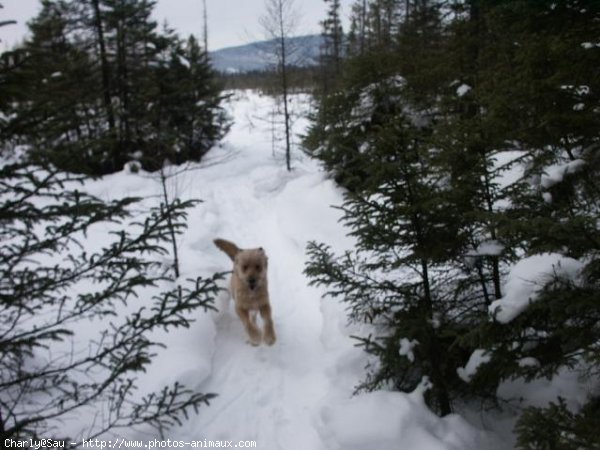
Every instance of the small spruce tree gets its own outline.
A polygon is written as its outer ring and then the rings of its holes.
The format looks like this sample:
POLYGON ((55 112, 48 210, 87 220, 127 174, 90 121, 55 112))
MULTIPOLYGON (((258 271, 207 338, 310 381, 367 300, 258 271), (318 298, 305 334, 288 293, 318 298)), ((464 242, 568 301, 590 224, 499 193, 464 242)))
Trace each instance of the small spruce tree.
POLYGON ((40 168, 25 162, 5 163, 0 170, 0 311, 0 433, 2 441, 42 437, 57 439, 92 439, 112 430, 146 424, 162 429, 180 422, 193 410, 208 402, 213 395, 199 393, 176 383, 157 392, 137 393, 139 381, 161 346, 154 331, 190 326, 193 312, 209 309, 218 290, 215 281, 218 277, 199 278, 177 289, 168 287, 175 278, 163 262, 172 229, 178 234, 184 229, 186 212, 195 202, 178 202, 155 208, 148 214, 132 218, 137 199, 127 198, 106 203, 77 188, 84 179, 40 168), (91 249, 89 233, 103 233, 108 237, 105 245, 91 249), (95 418, 87 424, 72 420, 91 411, 95 418), (90 337, 77 336, 82 329, 89 329, 90 337), (65 432, 64 422, 76 425, 65 432))

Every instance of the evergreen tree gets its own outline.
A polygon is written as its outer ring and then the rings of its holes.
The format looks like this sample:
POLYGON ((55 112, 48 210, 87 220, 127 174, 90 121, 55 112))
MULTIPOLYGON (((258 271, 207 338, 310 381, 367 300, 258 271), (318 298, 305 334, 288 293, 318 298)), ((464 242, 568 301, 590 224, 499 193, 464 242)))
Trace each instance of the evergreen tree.
MULTIPOLYGON (((453 210, 448 207, 448 194, 443 183, 444 173, 437 164, 437 153, 423 137, 427 135, 415 106, 405 103, 408 91, 405 80, 395 75, 381 81, 368 84, 340 114, 335 122, 328 124, 327 142, 321 147, 330 149, 335 158, 348 150, 337 145, 348 136, 358 145, 351 165, 343 165, 341 176, 351 172, 354 178, 341 178, 353 188, 346 196, 343 220, 357 239, 357 250, 340 257, 331 254, 326 245, 313 243, 309 247, 309 261, 306 272, 313 279, 313 283, 327 285, 329 294, 350 303, 352 320, 374 322, 377 335, 359 338, 366 351, 379 357, 379 362, 362 387, 372 389, 390 385, 404 391, 415 389, 425 375, 432 381, 432 388, 428 398, 429 404, 443 415, 451 411, 452 397, 462 389, 455 369, 468 350, 461 347, 457 339, 469 324, 461 312, 470 310, 472 304, 457 305, 454 300, 462 288, 462 274, 458 271, 449 269, 448 264, 456 255, 459 239, 453 210)), ((315 155, 339 169, 339 161, 329 158, 330 154, 319 151, 315 155)))
MULTIPOLYGON (((308 153, 319 159, 348 191, 343 208, 344 220, 358 240, 357 250, 338 258, 323 244, 310 244, 307 271, 316 283, 328 286, 328 293, 350 303, 352 319, 374 321, 373 335, 360 340, 380 360, 363 387, 372 388, 390 383, 398 389, 410 389, 424 373, 432 379, 434 388, 429 402, 442 412, 454 396, 484 395, 494 401, 500 383, 518 377, 530 380, 554 376, 560 369, 577 368, 584 377, 597 382, 598 366, 598 226, 598 121, 599 63, 596 47, 600 13, 597 2, 569 1, 548 3, 529 1, 491 2, 474 0, 462 2, 406 1, 403 5, 376 1, 366 2, 368 14, 361 16, 360 1, 355 4, 350 40, 351 58, 345 62, 339 89, 322 99, 305 142, 308 153), (509 268, 518 260, 551 251, 581 267, 576 276, 565 277, 559 267, 542 280, 530 305, 509 323, 493 319, 501 306, 509 268), (477 348, 487 359, 474 376, 455 377, 477 348), (435 360, 426 353, 437 345, 441 357, 437 359, 443 382, 435 381, 435 360), (364 49, 360 47, 361 17, 367 17, 364 49)), ((521 448, 596 448, 592 431, 597 401, 592 396, 580 411, 569 409, 558 399, 547 407, 527 410, 517 427, 521 448)))
POLYGON ((341 23, 340 12, 341 5, 339 0, 324 0, 329 6, 326 19, 322 22, 322 34, 324 41, 321 49, 320 62, 322 74, 322 92, 325 94, 329 92, 336 79, 340 74, 343 54, 344 42, 344 35, 341 23))
MULTIPOLYGON (((459 211, 466 240, 463 252, 464 261, 463 270, 473 273, 473 281, 479 284, 482 297, 481 311, 484 315, 487 308, 493 301, 502 297, 502 277, 507 265, 514 257, 514 243, 507 230, 512 224, 506 212, 506 207, 519 185, 502 181, 510 171, 523 162, 523 156, 516 151, 513 142, 506 139, 507 128, 490 114, 488 77, 494 77, 486 65, 490 56, 498 51, 498 44, 486 28, 486 16, 489 8, 483 1, 465 2, 463 14, 457 16, 448 29, 449 33, 445 40, 444 55, 436 55, 437 64, 446 68, 440 74, 443 78, 434 100, 439 111, 435 134, 435 142, 446 165, 453 193, 453 207, 459 211)), ((417 11, 413 11, 411 22, 418 18, 417 11)))
MULTIPOLYGON (((388 47, 394 43, 399 30, 402 2, 399 0, 373 0, 369 3, 369 7, 366 18, 367 22, 367 39, 371 47, 382 48, 388 47)), ((426 1, 419 3, 428 3, 426 1)))
POLYGON ((142 397, 136 393, 139 379, 152 360, 155 349, 162 346, 153 335, 154 330, 189 326, 192 313, 199 308, 209 309, 218 289, 213 278, 199 278, 180 290, 168 290, 151 296, 147 289, 159 291, 175 277, 164 269, 162 260, 171 230, 167 221, 172 220, 176 234, 183 230, 186 212, 195 202, 178 202, 152 210, 147 216, 133 220, 132 213, 137 201, 131 198, 106 203, 79 190, 78 186, 83 179, 39 168, 25 162, 5 164, 0 171, 0 214, 2 250, 0 260, 0 307, 3 311, 0 322, 0 428, 2 440, 44 437, 59 439, 95 438, 110 430, 147 423, 161 429, 181 421, 190 411, 207 402, 213 396, 194 392, 178 383, 142 397), (82 428, 71 432, 79 435, 66 435, 62 423, 86 410, 99 411, 93 423, 82 424, 82 428), (103 248, 91 251, 82 245, 87 233, 112 228, 111 238, 103 248), (74 331, 86 326, 96 330, 100 322, 107 325, 83 344, 74 331))
MULTIPOLYGON (((152 361, 155 349, 163 345, 153 337, 155 330, 190 326, 192 312, 200 308, 209 309, 218 289, 213 278, 195 280, 188 286, 157 292, 174 279, 174 275, 163 268, 163 261, 170 235, 183 231, 186 212, 195 202, 173 202, 155 209, 140 219, 136 199, 128 198, 106 203, 77 189, 84 179, 37 166, 26 160, 6 161, 0 172, 0 236, 2 244, 0 263, 0 307, 3 313, 0 322, 0 435, 2 441, 44 437, 68 440, 99 437, 112 430, 146 424, 161 430, 180 421, 214 395, 198 393, 178 384, 142 396, 136 393, 140 376, 152 361), (105 248, 89 252, 81 245, 87 234, 101 228, 113 230, 105 248), (73 332, 88 323, 106 323, 86 347, 73 332), (64 422, 86 411, 103 411, 79 429, 65 431, 64 422), (138 297, 147 289, 154 289, 157 294, 141 303, 138 297), (138 218, 135 222, 132 216, 134 207, 138 218), (126 222, 128 231, 118 229, 126 222)), ((83 88, 78 99, 70 84, 89 62, 87 53, 67 41, 74 24, 66 18, 67 4, 45 2, 40 17, 33 24, 35 45, 23 52, 24 64, 3 67, 0 83, 0 98, 20 100, 23 115, 4 130, 14 132, 26 124, 34 128, 31 134, 43 144, 50 135, 62 149, 92 130, 93 115, 86 115, 84 105, 92 109, 94 104, 83 88), (19 75, 26 75, 38 103, 30 104, 18 95, 19 75), (33 69, 33 60, 39 63, 40 76, 33 69), (56 99, 46 94, 46 89, 52 89, 56 99), (63 114, 58 105, 72 112, 63 114)), ((10 136, 4 133, 2 145, 10 136)))
MULTIPOLYGON (((559 2, 552 4, 529 2, 513 2, 493 8, 489 15, 488 26, 497 44, 493 55, 486 55, 486 65, 490 72, 482 74, 486 88, 480 92, 485 98, 489 115, 504 139, 522 150, 524 157, 524 175, 511 195, 503 232, 515 245, 521 258, 553 252, 580 262, 582 269, 576 278, 565 278, 558 267, 543 280, 531 280, 540 284, 537 299, 509 323, 497 321, 483 325, 474 332, 482 347, 488 349, 490 361, 480 369, 474 383, 491 385, 492 391, 504 380, 520 377, 530 380, 552 377, 564 368, 577 368, 585 379, 597 379, 599 357, 597 349, 599 311, 598 307, 599 193, 597 189, 598 165, 598 56, 589 52, 592 37, 598 30, 600 11, 595 2, 559 2), (503 92, 501 99, 496 92, 503 92), (523 366, 522 361, 532 362, 523 366)), ((581 444, 591 437, 585 430, 593 425, 594 397, 579 411, 570 411, 558 400, 546 408, 532 409, 522 416, 517 429, 521 448, 594 448, 581 444), (552 443, 550 438, 560 431, 561 437, 552 443)), ((494 306, 490 312, 498 314, 494 306)))
POLYGON ((552 403, 546 408, 527 408, 521 417, 516 428, 519 438, 517 443, 520 448, 526 450, 553 449, 568 450, 588 449, 595 450, 600 449, 600 441, 597 430, 600 425, 600 400, 596 397, 584 406, 580 413, 575 414, 570 411, 563 400, 559 399, 558 403, 552 403))
POLYGON ((5 89, 13 93, 12 100, 5 110, 12 118, 7 123, 3 134, 5 139, 26 140, 36 148, 35 157, 71 167, 72 155, 83 153, 95 155, 104 151, 100 146, 89 145, 101 128, 95 109, 95 88, 97 79, 92 69, 93 64, 87 52, 70 41, 70 36, 75 32, 71 18, 74 11, 64 2, 53 2, 45 1, 37 18, 30 23, 32 37, 24 48, 16 50, 22 62, 7 74, 5 89))
MULTIPOLYGON (((2 91, 3 95, 0 99, 0 111, 4 111, 8 109, 7 106, 10 102, 12 97, 10 90, 6 88, 7 84, 7 77, 10 72, 11 66, 15 65, 13 52, 3 52, 0 56, 0 85, 4 86, 2 91)), ((16 24, 16 21, 12 20, 0 20, 0 28, 10 25, 16 24)), ((0 131, 4 126, 5 118, 3 116, 0 120, 0 131)), ((0 3, 0 11, 4 6, 0 3)))
MULTIPOLYGON (((36 165, 21 155, 6 155, 4 139, 1 146, 4 162, 0 173, 0 353, 0 440, 24 441, 30 438, 65 440, 93 439, 120 428, 149 425, 161 430, 186 418, 190 412, 207 403, 214 395, 195 392, 177 383, 155 392, 138 393, 139 381, 153 359, 155 350, 164 345, 156 339, 156 331, 189 326, 198 308, 209 309, 218 290, 216 281, 220 276, 190 280, 176 289, 171 289, 175 274, 163 266, 170 235, 184 231, 186 212, 196 201, 172 202, 153 209, 148 213, 140 213, 138 198, 126 198, 106 203, 82 191, 80 187, 85 178, 61 173, 55 169, 36 165), (107 236, 105 246, 92 249, 83 244, 91 232, 107 236), (88 413, 94 414, 92 421, 84 424, 75 420, 88 413), (83 329, 89 330, 89 341, 78 334, 83 329), (79 423, 81 427, 65 427, 66 423, 79 423)), ((0 79, 0 98, 5 98, 14 86, 8 82, 15 67, 7 67, 0 79)))
POLYGON ((350 27, 347 39, 347 49, 346 51, 349 56, 358 56, 363 55, 366 49, 366 30, 367 0, 358 0, 351 6, 350 27))
POLYGON ((35 147, 38 156, 70 171, 100 174, 120 170, 126 162, 139 158, 146 169, 157 169, 165 158, 181 161, 198 160, 227 131, 226 120, 219 103, 222 98, 215 74, 209 67, 207 59, 196 43, 186 52, 178 38, 168 29, 160 33, 151 15, 155 2, 143 0, 94 0, 78 2, 64 0, 59 2, 44 1, 41 14, 32 22, 32 37, 20 51, 28 56, 24 67, 13 75, 14 85, 24 84, 38 86, 36 90, 23 89, 11 112, 14 118, 8 125, 7 134, 35 147), (182 100, 184 86, 192 91, 179 109, 162 109, 162 114, 172 113, 173 117, 161 116, 161 130, 156 130, 156 104, 165 101, 159 98, 166 88, 161 76, 168 77, 175 86, 182 85, 177 97, 182 100), (173 136, 183 132, 184 137, 177 142, 157 144, 157 135, 166 131, 173 136), (171 54, 189 58, 188 67, 178 62, 166 63, 171 54), (184 104, 189 107, 186 114, 184 104), (182 149, 184 139, 186 149, 182 149))
POLYGON ((101 16, 104 23, 104 33, 111 72, 113 91, 111 95, 116 106, 115 111, 117 136, 114 159, 126 152, 143 151, 146 144, 144 137, 148 132, 144 122, 138 119, 144 115, 149 100, 145 94, 152 86, 151 67, 175 39, 172 35, 159 35, 156 22, 150 18, 155 2, 146 0, 100 0, 101 16))
POLYGON ((220 104, 224 97, 219 93, 221 87, 216 80, 216 76, 207 61, 207 57, 194 37, 190 36, 186 43, 170 47, 161 60, 153 69, 152 90, 147 92, 149 106, 146 111, 151 132, 155 133, 156 154, 148 152, 142 157, 142 166, 154 169, 160 168, 166 159, 173 163, 178 164, 188 161, 199 161, 224 134, 228 129, 228 117, 220 104))

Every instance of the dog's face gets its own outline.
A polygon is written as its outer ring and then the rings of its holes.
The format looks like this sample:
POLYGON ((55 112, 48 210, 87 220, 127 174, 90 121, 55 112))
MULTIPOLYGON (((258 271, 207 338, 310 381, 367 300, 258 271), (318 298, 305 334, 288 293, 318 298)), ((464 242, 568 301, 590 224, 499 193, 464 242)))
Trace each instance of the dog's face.
POLYGON ((234 270, 237 276, 246 287, 252 291, 254 291, 266 285, 267 265, 267 256, 262 248, 242 250, 235 256, 234 263, 234 270))

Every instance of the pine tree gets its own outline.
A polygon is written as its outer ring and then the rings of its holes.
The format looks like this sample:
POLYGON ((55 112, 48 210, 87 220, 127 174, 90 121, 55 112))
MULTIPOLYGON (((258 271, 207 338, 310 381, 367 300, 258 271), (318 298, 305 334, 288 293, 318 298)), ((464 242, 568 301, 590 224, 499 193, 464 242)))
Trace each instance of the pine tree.
POLYGON ((143 167, 152 170, 159 170, 167 161, 176 165, 188 161, 200 161, 212 146, 224 135, 228 128, 228 118, 220 103, 223 99, 215 74, 209 65, 205 54, 194 37, 190 37, 185 44, 179 42, 170 46, 157 58, 150 72, 144 102, 148 105, 145 111, 138 117, 145 125, 148 150, 144 152, 140 159, 143 167))
POLYGON ((116 137, 113 160, 115 165, 114 170, 122 168, 123 158, 136 151, 144 152, 153 146, 144 139, 149 133, 146 121, 139 119, 144 117, 148 104, 147 91, 152 89, 152 66, 176 39, 173 35, 165 33, 161 35, 157 30, 157 23, 150 17, 156 1, 140 0, 100 0, 101 18, 104 25, 104 33, 112 82, 112 90, 111 97, 115 103, 116 137), (122 167, 115 167, 118 163, 122 167))
POLYGON ((366 50, 366 32, 367 0, 358 0, 351 6, 350 28, 347 40, 348 43, 346 52, 350 56, 362 56, 366 50))
MULTIPOLYGON (((583 377, 597 379, 599 357, 594 343, 599 341, 595 323, 599 321, 598 298, 598 253, 599 247, 597 178, 598 174, 598 96, 593 93, 598 83, 598 57, 589 52, 588 44, 597 30, 598 6, 589 2, 560 2, 553 4, 530 2, 509 2, 483 11, 490 44, 482 47, 477 89, 474 93, 480 102, 479 111, 485 111, 478 131, 499 149, 508 144, 519 151, 524 174, 505 196, 509 206, 493 220, 505 241, 512 246, 514 257, 525 258, 552 252, 579 262, 583 268, 576 278, 566 278, 557 267, 542 280, 530 280, 540 285, 535 300, 519 315, 508 322, 498 320, 482 324, 474 329, 473 335, 479 347, 487 349, 490 361, 481 367, 472 383, 493 392, 505 380, 521 377, 530 380, 553 377, 560 370, 577 368, 583 377)), ((525 413, 517 429, 522 448, 576 448, 583 446, 585 423, 593 423, 591 416, 583 411, 574 411, 575 417, 556 399, 555 404, 525 413), (560 442, 547 439, 550 428, 566 432, 560 442), (566 424, 562 419, 571 414, 566 424), (538 440, 534 435, 546 436, 538 440)), ((495 303, 489 310, 493 317, 498 314, 495 303)), ((593 409, 594 399, 590 398, 587 405, 593 409)))
POLYGON ((401 14, 401 1, 397 0, 372 0, 369 4, 368 12, 366 17, 367 21, 367 39, 371 47, 380 48, 386 48, 394 43, 398 33, 401 22, 400 18, 401 14))
POLYGON ((573 450, 584 449, 596 450, 600 448, 600 440, 596 431, 600 425, 600 400, 596 397, 584 406, 580 413, 573 414, 561 398, 557 403, 552 403, 546 408, 527 408, 520 418, 516 428, 519 438, 517 443, 519 449, 530 450, 548 449, 573 450))
POLYGON ((0 347, 3 356, 0 362, 0 429, 3 439, 24 439, 38 437, 72 439, 97 437, 110 430, 142 424, 163 428, 179 422, 192 410, 208 402, 212 395, 200 394, 178 384, 140 398, 136 391, 138 380, 152 360, 155 349, 162 346, 153 335, 154 330, 189 326, 192 313, 199 308, 208 309, 218 289, 213 278, 199 278, 181 289, 160 291, 164 285, 174 279, 173 274, 162 269, 170 231, 166 220, 172 219, 176 233, 183 231, 186 212, 195 202, 179 202, 152 210, 150 214, 140 217, 136 199, 128 198, 106 203, 77 189, 83 179, 34 166, 25 161, 4 165, 0 171, 0 196, 5 200, 0 207, 2 248, 0 260, 0 303, 3 313, 0 322, 0 347), (80 435, 66 435, 62 423, 89 409, 104 412, 96 415, 94 423, 81 424, 82 429, 71 431, 80 435), (86 250, 83 244, 86 233, 108 228, 114 230, 105 246, 94 251, 86 250), (100 322, 107 325, 87 343, 80 342, 73 330, 88 325, 92 331, 100 322), (136 208, 136 221, 131 215, 136 208))
POLYGON ((589 102, 586 107, 597 104, 598 100, 593 94, 574 93, 570 86, 593 86, 596 81, 596 60, 580 44, 591 38, 593 19, 599 11, 562 3, 554 6, 526 2, 499 6, 489 12, 492 38, 497 43, 482 60, 487 70, 480 72, 481 88, 477 92, 487 111, 484 125, 499 135, 491 134, 491 141, 500 147, 498 140, 502 139, 521 149, 528 168, 524 176, 510 193, 511 206, 502 222, 503 232, 528 255, 550 251, 563 252, 572 257, 592 256, 598 247, 596 219, 598 199, 591 179, 597 171, 593 149, 597 144, 594 128, 599 117, 590 110, 579 112, 578 102, 584 99, 589 102), (510 70, 513 78, 506 80, 497 73, 510 70), (560 172, 559 179, 552 179, 552 170, 560 172), (498 82, 503 84, 502 95, 498 94, 498 82), (509 29, 511 38, 500 38, 509 29), (517 21, 517 17, 526 19, 517 21))
MULTIPOLYGON (((496 121, 490 111, 487 77, 494 77, 493 72, 487 72, 487 58, 498 51, 497 43, 486 29, 486 19, 488 8, 485 3, 474 1, 464 3, 465 12, 458 16, 448 28, 449 32, 444 44, 445 54, 434 57, 440 66, 451 68, 439 72, 443 79, 436 94, 436 101, 439 112, 436 125, 435 140, 448 171, 454 197, 453 202, 455 210, 460 210, 465 233, 464 270, 473 273, 474 281, 480 285, 481 301, 481 311, 485 316, 487 307, 494 301, 502 297, 502 276, 508 263, 514 256, 514 243, 505 231, 511 224, 506 211, 506 205, 518 186, 501 181, 522 159, 504 133, 508 130, 496 121)), ((411 21, 418 17, 414 10, 411 21)))
MULTIPOLYGON (((8 89, 7 77, 9 74, 15 63, 14 59, 15 59, 13 52, 3 52, 0 56, 0 83, 3 87, 2 91, 3 95, 0 99, 0 111, 6 111, 14 93, 8 89)), ((10 25, 16 24, 16 21, 12 20, 2 20, 0 23, 0 28, 10 25)), ((4 117, 0 119, 0 137, 1 135, 1 131, 5 125, 5 119, 4 117)), ((4 6, 0 3, 0 11, 4 6)))
MULTIPOLYGON (((140 212, 139 199, 127 198, 106 202, 85 193, 81 188, 84 177, 60 173, 56 168, 39 166, 22 155, 5 155, 4 139, 1 154, 5 160, 0 172, 0 310, 0 439, 19 441, 41 437, 68 441, 100 437, 109 432, 138 425, 149 425, 161 430, 183 420, 190 412, 207 403, 215 395, 199 393, 177 383, 155 392, 137 393, 139 382, 162 343, 156 340, 156 331, 189 326, 198 308, 209 309, 218 290, 216 283, 221 275, 193 280, 171 289, 175 274, 163 266, 170 237, 185 230, 186 211, 195 205, 195 201, 175 202, 157 207, 146 213, 140 212), (107 237, 104 248, 89 249, 88 233, 102 233, 107 237), (97 413, 88 424, 76 420, 90 412, 97 413), (89 342, 74 333, 84 328, 91 334, 89 342), (66 422, 80 427, 65 427, 66 422)), ((20 68, 7 67, 0 79, 0 98, 7 98, 13 88, 12 71, 19 72, 20 68)))
POLYGON ((322 34, 324 41, 321 50, 320 59, 320 63, 322 75, 322 91, 325 95, 331 90, 331 86, 335 84, 335 81, 340 74, 344 47, 344 35, 341 23, 340 13, 341 5, 339 0, 324 0, 329 6, 326 19, 321 22, 322 26, 322 34))
MULTIPOLYGON (((357 240, 357 250, 340 257, 332 254, 326 245, 313 243, 309 246, 309 262, 305 271, 313 279, 313 283, 327 286, 328 294, 350 304, 352 319, 359 322, 368 321, 375 324, 376 335, 359 338, 366 351, 379 357, 377 368, 372 371, 362 387, 368 390, 389 386, 406 391, 414 389, 426 375, 434 385, 428 397, 429 404, 442 415, 451 412, 452 397, 461 389, 455 369, 466 351, 457 340, 461 329, 469 325, 456 318, 458 309, 452 300, 462 288, 460 272, 448 269, 447 263, 455 257, 457 238, 456 219, 447 203, 448 195, 442 182, 445 175, 436 162, 437 154, 422 137, 427 134, 419 123, 414 109, 402 100, 408 90, 404 80, 397 76, 367 85, 355 99, 352 107, 345 106, 347 113, 338 117, 337 122, 329 123, 328 143, 324 143, 333 153, 344 152, 338 145, 348 133, 359 141, 353 163, 344 167, 342 174, 352 174, 355 178, 343 178, 352 186, 342 207, 344 214, 343 221, 357 240), (353 173, 359 167, 361 174, 353 173)), ((328 154, 317 152, 316 156, 338 167, 328 154)))
POLYGON ((186 50, 171 30, 158 31, 151 15, 155 2, 143 0, 92 0, 88 2, 45 2, 40 16, 32 22, 32 37, 20 51, 28 56, 21 70, 13 73, 14 84, 37 86, 34 90, 22 89, 21 96, 14 103, 13 118, 6 133, 34 146, 38 155, 65 169, 78 172, 100 174, 121 170, 126 162, 140 158, 145 169, 154 170, 167 158, 178 161, 197 160, 227 131, 227 123, 219 103, 222 98, 215 74, 209 67, 207 59, 196 43, 186 50), (159 77, 167 77, 175 86, 170 90, 180 101, 184 100, 184 87, 191 91, 179 108, 163 109, 160 124, 155 123, 157 104, 164 102, 165 83, 159 77), (168 131, 169 136, 181 135, 178 141, 157 143, 157 135, 168 131), (188 67, 178 60, 188 59, 188 67), (173 92, 179 84, 181 88, 178 93, 173 92))
POLYGON ((71 18, 74 11, 63 2, 57 3, 45 1, 38 17, 30 23, 32 37, 24 48, 17 50, 22 62, 6 76, 6 89, 14 93, 13 100, 5 111, 13 118, 6 124, 5 137, 25 139, 36 148, 35 157, 55 163, 62 163, 69 167, 74 155, 82 153, 95 154, 104 151, 97 146, 87 145, 100 128, 95 111, 95 87, 97 79, 91 69, 93 65, 87 52, 70 42, 69 35, 73 32, 71 18))
MULTIPOLYGON (((598 367, 598 242, 598 148, 600 72, 596 49, 600 12, 597 2, 569 1, 548 3, 529 1, 491 2, 473 0, 464 2, 365 2, 368 14, 360 16, 360 1, 355 4, 349 59, 344 65, 339 89, 321 100, 305 143, 308 154, 318 158, 348 192, 343 207, 344 221, 358 241, 357 249, 342 256, 333 255, 325 244, 311 244, 307 273, 330 294, 348 302, 353 320, 374 322, 373 335, 359 338, 367 351, 378 356, 379 361, 362 387, 411 389, 424 373, 434 381, 429 403, 444 413, 454 397, 484 396, 495 402, 498 385, 512 378, 531 380, 553 376, 560 370, 576 368, 584 378, 597 381, 598 367), (538 288, 528 307, 509 322, 497 320, 510 267, 520 260, 552 252, 582 268, 568 278, 559 267, 537 282, 538 288), (457 372, 477 350, 487 361, 474 373, 457 380, 457 372), (364 48, 360 47, 361 17, 367 17, 364 48), (435 360, 429 352, 436 347, 442 356, 435 360)), ((596 399, 592 396, 580 411, 565 408, 559 399, 545 408, 530 409, 523 417, 517 430, 522 448, 592 448, 596 399), (558 432, 560 447, 551 443, 558 432)))

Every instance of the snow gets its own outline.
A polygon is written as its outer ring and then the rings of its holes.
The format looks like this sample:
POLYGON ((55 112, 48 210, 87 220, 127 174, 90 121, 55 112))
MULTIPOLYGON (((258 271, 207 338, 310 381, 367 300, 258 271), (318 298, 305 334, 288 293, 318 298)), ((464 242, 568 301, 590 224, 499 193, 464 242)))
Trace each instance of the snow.
POLYGON ((457 368, 457 374, 462 380, 466 382, 470 382, 480 366, 490 361, 491 360, 491 356, 487 350, 483 349, 476 349, 471 355, 466 365, 462 367, 457 368))
POLYGON ((463 83, 456 89, 456 92, 459 97, 461 97, 467 94, 472 89, 471 86, 468 85, 463 83))
POLYGON ((577 96, 582 96, 589 95, 590 91, 590 87, 586 85, 560 85, 561 89, 568 91, 570 91, 577 96))
MULTIPOLYGON (((323 290, 309 286, 304 273, 306 243, 310 240, 326 242, 338 253, 354 245, 339 222, 341 212, 330 206, 342 203, 342 192, 314 161, 305 158, 295 149, 291 172, 286 171, 281 155, 273 155, 269 121, 264 119, 273 108, 273 99, 250 92, 236 92, 227 105, 235 123, 225 140, 211 151, 202 163, 189 165, 184 171, 172 166, 165 169, 175 175, 168 179, 168 189, 182 199, 203 199, 188 215, 189 228, 179 239, 182 280, 232 269, 230 261, 211 243, 216 236, 228 239, 243 247, 263 247, 269 258, 269 290, 278 340, 273 347, 247 345, 243 328, 224 292, 217 300, 218 313, 199 312, 190 328, 174 330, 159 336, 165 345, 137 385, 140 395, 176 381, 201 392, 219 394, 209 405, 190 415, 189 420, 163 433, 161 438, 187 442, 205 440, 256 440, 258 448, 267 450, 384 449, 401 447, 425 450, 505 449, 496 436, 475 427, 456 414, 440 418, 427 409, 422 396, 429 385, 426 380, 411 394, 383 391, 353 395, 355 386, 364 378, 367 356, 349 336, 359 334, 355 326, 348 325, 344 306, 330 299, 322 299, 323 290)), ((106 199, 134 196, 143 197, 146 205, 157 204, 161 188, 156 175, 128 168, 85 184, 85 191, 106 199)), ((75 435, 94 421, 94 412, 89 410, 65 422, 65 433, 75 435)), ((118 430, 118 436, 152 439, 158 438, 156 429, 118 430)), ((107 240, 106 230, 90 230, 88 245, 100 247, 107 240)), ((82 343, 94 334, 92 328, 106 325, 85 323, 75 332, 82 343)), ((416 341, 401 342, 401 353, 412 359, 416 341)), ((295 95, 292 102, 297 108, 310 103, 306 95, 295 95)))
POLYGON ((524 169, 522 161, 526 156, 528 152, 519 148, 513 143, 507 143, 512 149, 495 152, 491 157, 493 178, 489 181, 496 186, 500 194, 499 198, 495 199, 493 209, 500 211, 510 208, 511 204, 505 193, 510 191, 511 187, 522 181, 524 174, 524 169))
POLYGON ((211 239, 220 235, 244 246, 263 246, 269 257, 269 284, 278 340, 275 346, 254 348, 246 344, 241 324, 230 309, 214 322, 200 319, 210 331, 187 337, 195 351, 182 351, 188 356, 181 363, 171 362, 171 368, 185 364, 200 391, 219 393, 210 406, 168 435, 174 439, 203 437, 224 440, 254 440, 264 449, 384 449, 403 441, 408 447, 429 450, 482 448, 490 437, 457 416, 440 419, 428 410, 422 401, 422 393, 377 392, 352 396, 354 387, 364 375, 365 354, 354 346, 343 306, 329 299, 322 301, 320 290, 309 286, 303 273, 306 243, 311 240, 328 242, 336 252, 349 248, 354 244, 339 223, 340 212, 330 206, 342 203, 342 193, 313 161, 295 159, 293 173, 286 172, 282 163, 272 158, 268 130, 260 128, 260 121, 244 119, 256 114, 257 110, 268 111, 270 99, 251 94, 232 103, 235 125, 223 145, 223 152, 236 155, 225 163, 201 170, 197 185, 189 186, 205 201, 189 220, 196 225, 184 239, 188 246, 181 256, 192 271, 202 271, 202 265, 221 270, 229 268, 229 262, 212 245, 211 239))
POLYGON ((537 299, 541 290, 547 282, 551 281, 554 276, 576 281, 584 265, 582 262, 556 253, 544 253, 524 258, 514 265, 510 271, 504 289, 505 296, 491 303, 488 311, 494 316, 495 320, 501 323, 507 323, 511 321, 526 309, 529 304, 537 299))
MULTIPOLYGON (((205 202, 191 218, 196 230, 183 237, 190 247, 183 252, 184 266, 200 259, 212 269, 227 269, 230 262, 212 246, 212 237, 221 236, 244 246, 263 246, 269 257, 269 285, 278 340, 273 347, 252 347, 247 344, 241 324, 230 308, 213 323, 202 317, 206 328, 215 330, 190 337, 197 349, 186 354, 185 365, 197 373, 195 384, 200 390, 220 394, 209 406, 168 435, 174 439, 205 437, 224 440, 255 440, 262 449, 386 449, 400 441, 424 450, 480 448, 490 437, 457 417, 440 419, 427 409, 420 393, 377 392, 352 396, 356 384, 363 378, 366 354, 354 346, 343 306, 329 299, 321 300, 321 290, 309 286, 303 273, 306 243, 311 240, 328 242, 336 252, 349 248, 354 244, 339 223, 340 212, 330 206, 342 203, 342 193, 313 161, 295 159, 293 173, 286 172, 283 164, 272 157, 268 130, 254 119, 251 126, 245 118, 269 109, 269 98, 248 95, 232 104, 235 124, 222 149, 236 155, 225 163, 202 170, 194 189, 205 202)), ((193 270, 203 270, 199 263, 193 270)))
POLYGON ((576 159, 565 163, 555 164, 547 167, 544 172, 541 178, 541 185, 544 189, 548 189, 556 184, 561 183, 566 175, 575 173, 581 169, 586 163, 583 159, 576 159))
POLYGON ((503 245, 496 240, 488 240, 479 244, 475 251, 469 254, 468 256, 497 256, 501 254, 504 249, 504 245, 503 245))
MULTIPOLYGON (((361 127, 370 122, 373 118, 378 100, 378 97, 384 94, 390 102, 398 102, 400 92, 406 85, 406 79, 399 75, 395 75, 379 82, 370 84, 362 88, 356 101, 351 111, 351 119, 347 126, 349 128, 361 127)), ((416 126, 424 120, 421 115, 405 106, 404 111, 410 119, 416 126)))
POLYGON ((409 395, 393 392, 378 391, 347 399, 329 399, 332 405, 324 407, 320 418, 329 435, 327 448, 350 450, 385 450, 398 447, 401 442, 401 448, 425 450, 433 450, 479 448, 492 448, 481 433, 474 433, 465 420, 456 415, 450 415, 441 419, 431 413, 425 406, 422 399, 422 389, 417 388, 415 392, 409 395))
POLYGON ((531 357, 525 357, 518 360, 518 365, 521 367, 539 367, 540 365, 539 361, 535 358, 531 357))
POLYGON ((599 47, 600 49, 600 43, 585 42, 580 45, 585 49, 591 49, 597 47, 599 47))
POLYGON ((399 354, 402 356, 406 356, 409 360, 410 362, 414 362, 414 356, 413 349, 417 344, 418 346, 418 341, 414 340, 409 340, 406 338, 402 338, 400 341, 400 345, 399 354))
POLYGON ((545 407, 551 402, 557 403, 558 396, 565 401, 570 410, 579 411, 582 407, 597 390, 597 385, 594 381, 593 377, 585 376, 586 370, 584 366, 571 369, 564 367, 559 369, 557 373, 551 379, 543 378, 526 381, 522 378, 506 381, 499 386, 497 393, 499 397, 508 400, 518 401, 521 407, 531 406, 536 407, 545 407))

